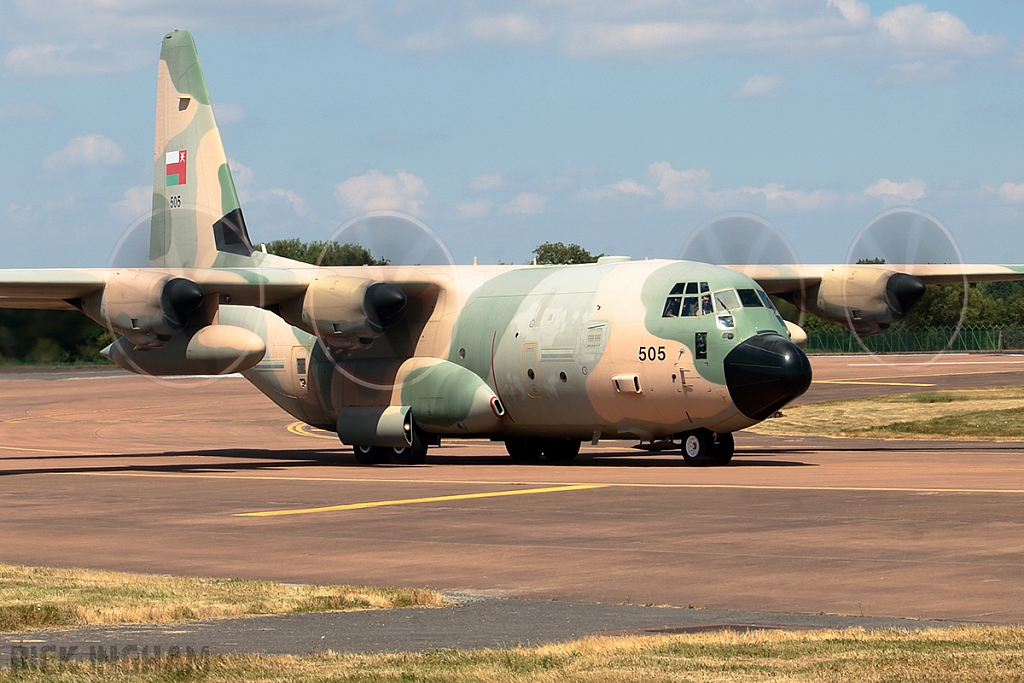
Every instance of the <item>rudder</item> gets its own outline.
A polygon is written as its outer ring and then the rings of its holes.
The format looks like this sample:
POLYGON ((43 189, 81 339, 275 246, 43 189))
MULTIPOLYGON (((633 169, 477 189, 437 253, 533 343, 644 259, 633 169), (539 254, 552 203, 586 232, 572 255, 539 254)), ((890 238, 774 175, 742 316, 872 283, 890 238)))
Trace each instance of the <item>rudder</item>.
POLYGON ((150 266, 175 268, 251 266, 252 243, 249 238, 193 39, 188 31, 175 29, 164 36, 159 62, 154 157, 153 217, 151 221, 150 266))

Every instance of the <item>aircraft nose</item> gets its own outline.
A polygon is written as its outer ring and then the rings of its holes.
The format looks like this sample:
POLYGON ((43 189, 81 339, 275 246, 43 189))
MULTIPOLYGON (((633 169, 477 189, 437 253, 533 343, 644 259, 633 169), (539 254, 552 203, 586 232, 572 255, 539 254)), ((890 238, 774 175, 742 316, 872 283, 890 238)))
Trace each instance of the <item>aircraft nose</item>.
POLYGON ((802 350, 790 341, 777 334, 759 334, 738 344, 723 360, 727 386, 734 403, 743 414, 753 419, 764 419, 806 391, 811 382, 812 372, 809 360, 802 350))

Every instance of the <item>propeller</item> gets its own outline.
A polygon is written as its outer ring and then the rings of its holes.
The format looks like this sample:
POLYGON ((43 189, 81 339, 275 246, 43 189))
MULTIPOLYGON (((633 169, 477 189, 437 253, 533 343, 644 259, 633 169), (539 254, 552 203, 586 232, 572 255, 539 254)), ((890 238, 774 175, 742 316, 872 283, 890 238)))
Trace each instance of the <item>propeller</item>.
MULTIPOLYGON (((741 266, 746 265, 771 265, 800 264, 795 251, 785 235, 764 218, 754 214, 735 212, 716 216, 700 226, 687 239, 679 253, 679 259, 723 265, 741 266)), ((805 297, 805 288, 801 280, 797 291, 792 296, 782 297, 792 304, 797 304, 805 297)), ((802 327, 806 315, 802 309, 797 316, 797 325, 802 327)))
MULTIPOLYGON (((368 250, 373 259, 389 266, 387 280, 374 282, 364 291, 363 306, 370 328, 382 336, 375 339, 366 351, 337 355, 331 353, 325 339, 321 339, 320 348, 342 375, 361 386, 385 392, 394 388, 394 384, 361 360, 384 353, 381 346, 398 345, 403 349, 393 348, 394 355, 410 351, 404 347, 415 340, 402 328, 391 334, 383 334, 401 325, 404 318, 419 320, 418 314, 433 304, 441 290, 420 284, 428 280, 441 281, 454 279, 454 261, 448 248, 432 229, 415 217, 395 211, 375 211, 360 215, 348 221, 330 236, 317 263, 322 264, 332 245, 354 244, 368 250), (431 273, 429 279, 420 267, 430 267, 431 273), (418 284, 398 286, 401 282, 418 284)), ((370 270, 358 277, 375 278, 374 271, 370 270)))
MULTIPOLYGON (((915 207, 897 207, 885 211, 872 218, 853 240, 845 260, 847 266, 862 263, 882 263, 898 272, 890 277, 886 285, 886 292, 893 317, 901 320, 926 293, 926 285, 920 278, 900 271, 900 265, 931 264, 964 264, 963 256, 955 239, 947 228, 935 217, 915 207)), ((969 286, 964 276, 958 315, 950 335, 944 344, 940 354, 950 349, 958 336, 967 312, 969 286)), ((875 353, 866 336, 855 332, 859 345, 881 363, 885 357, 875 353)), ((855 328, 853 320, 849 319, 851 328, 855 328)))
MULTIPOLYGON (((173 277, 164 283, 160 296, 160 304, 166 326, 175 333, 188 327, 192 316, 191 326, 202 324, 196 320, 194 314, 203 309, 208 293, 198 282, 182 277, 173 277)), ((155 214, 150 209, 139 216, 124 230, 112 249, 107 260, 107 267, 117 269, 144 269, 150 267, 152 220, 155 214)), ((194 210, 197 221, 221 232, 221 241, 229 245, 235 245, 239 240, 230 236, 238 230, 234 224, 235 216, 223 217, 192 207, 183 207, 194 210), (213 227, 219 222, 220 228, 213 227)), ((191 376, 186 379, 174 379, 169 386, 193 388, 212 382, 215 378, 191 376)), ((232 318, 231 326, 247 329, 255 334, 259 321, 253 316, 244 316, 245 322, 232 318)), ((146 376, 155 381, 169 381, 167 376, 153 374, 129 358, 133 371, 146 376)), ((108 320, 105 325, 115 340, 120 336, 108 320)), ((241 361, 248 351, 242 347, 234 360, 241 361)))
POLYGON ((794 250, 785 236, 763 217, 747 213, 728 213, 713 218, 696 229, 686 241, 679 253, 679 259, 704 262, 719 265, 756 265, 795 264, 799 263, 794 250))

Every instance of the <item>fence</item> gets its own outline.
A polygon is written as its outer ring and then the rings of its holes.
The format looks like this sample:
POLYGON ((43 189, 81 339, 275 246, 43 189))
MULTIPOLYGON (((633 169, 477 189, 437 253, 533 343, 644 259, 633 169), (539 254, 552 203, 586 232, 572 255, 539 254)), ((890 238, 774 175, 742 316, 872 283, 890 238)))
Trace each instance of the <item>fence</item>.
POLYGON ((849 331, 818 331, 808 332, 808 342, 804 350, 810 353, 864 353, 866 348, 873 353, 906 353, 950 351, 990 351, 1024 349, 1024 328, 1011 328, 991 326, 964 326, 957 331, 954 327, 907 328, 890 330, 878 335, 864 337, 860 340, 849 331))

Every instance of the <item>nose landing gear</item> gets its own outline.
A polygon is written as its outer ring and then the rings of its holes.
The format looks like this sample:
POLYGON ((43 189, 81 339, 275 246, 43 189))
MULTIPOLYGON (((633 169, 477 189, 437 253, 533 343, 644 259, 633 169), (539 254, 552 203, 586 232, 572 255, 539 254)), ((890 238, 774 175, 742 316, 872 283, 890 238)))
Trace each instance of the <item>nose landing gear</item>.
POLYGON ((719 466, 727 465, 731 461, 734 451, 734 439, 731 433, 716 434, 704 428, 682 433, 682 455, 685 462, 690 465, 711 464, 719 466))

